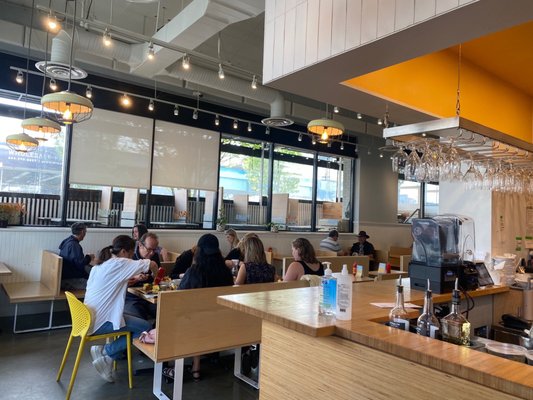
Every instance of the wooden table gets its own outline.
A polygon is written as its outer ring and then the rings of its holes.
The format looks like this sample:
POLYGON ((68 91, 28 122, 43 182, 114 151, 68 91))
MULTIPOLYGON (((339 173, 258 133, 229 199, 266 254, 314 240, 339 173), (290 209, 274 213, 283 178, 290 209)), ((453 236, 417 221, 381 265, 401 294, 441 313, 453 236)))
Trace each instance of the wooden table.
POLYGON ((147 294, 142 291, 140 287, 128 287, 128 292, 145 300, 153 304, 157 304, 157 300, 158 294, 147 294))
POLYGON ((2 262, 0 262, 0 276, 7 276, 12 274, 12 271, 8 268, 6 264, 2 262))
MULTIPOLYGON (((454 398, 460 399, 475 398, 500 399, 533 398, 533 367, 460 346, 384 326, 383 322, 388 320, 388 310, 371 306, 370 302, 394 302, 396 281, 389 280, 363 285, 354 285, 352 321, 341 321, 319 315, 316 311, 319 298, 319 288, 298 289, 273 293, 256 293, 219 297, 219 303, 236 310, 263 318, 260 373, 261 387, 261 400, 285 398, 342 399, 364 399, 383 400, 391 398, 391 393, 397 390, 401 399, 454 398), (309 376, 318 377, 310 381, 309 376), (388 382, 384 386, 384 376, 388 382)), ((497 286, 471 292, 471 297, 493 296, 492 303, 507 295, 509 288, 497 286)), ((411 290, 406 279, 404 291, 405 301, 421 305, 425 292, 411 290)), ((433 294, 434 303, 450 302, 451 294, 433 294)), ((419 312, 413 311, 411 316, 416 317, 419 312)))
POLYGON ((371 277, 376 277, 381 274, 382 275, 389 275, 394 276, 397 278, 400 276, 402 276, 402 278, 408 276, 408 272, 406 271, 394 271, 394 270, 389 273, 380 272, 376 271, 369 271, 368 275, 371 277))

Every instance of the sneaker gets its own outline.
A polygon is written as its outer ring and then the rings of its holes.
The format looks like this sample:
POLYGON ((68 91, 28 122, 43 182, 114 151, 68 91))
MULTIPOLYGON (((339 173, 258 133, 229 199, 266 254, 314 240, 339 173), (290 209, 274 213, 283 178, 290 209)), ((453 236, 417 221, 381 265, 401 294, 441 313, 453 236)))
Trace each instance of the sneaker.
POLYGON ((95 346, 91 346, 90 351, 93 362, 97 360, 99 358, 103 356, 104 356, 104 346, 102 345, 93 345, 95 346))
POLYGON ((92 363, 95 368, 101 377, 108 382, 114 382, 114 379, 112 375, 113 364, 113 360, 108 356, 101 356, 92 363))

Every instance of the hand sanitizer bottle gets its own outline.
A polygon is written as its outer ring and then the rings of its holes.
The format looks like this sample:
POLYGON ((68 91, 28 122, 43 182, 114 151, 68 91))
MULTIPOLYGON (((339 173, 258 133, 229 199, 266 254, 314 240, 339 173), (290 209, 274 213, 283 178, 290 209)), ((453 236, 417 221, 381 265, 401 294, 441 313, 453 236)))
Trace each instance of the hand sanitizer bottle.
POLYGON ((344 263, 341 274, 337 280, 337 297, 336 318, 339 320, 352 320, 352 287, 353 289, 352 276, 348 272, 347 265, 344 263))
POLYGON ((320 302, 319 305, 319 314, 324 315, 331 316, 335 314, 336 301, 337 293, 337 280, 333 277, 331 267, 330 269, 331 263, 329 262, 323 262, 326 264, 326 268, 324 272, 324 275, 321 280, 320 302))

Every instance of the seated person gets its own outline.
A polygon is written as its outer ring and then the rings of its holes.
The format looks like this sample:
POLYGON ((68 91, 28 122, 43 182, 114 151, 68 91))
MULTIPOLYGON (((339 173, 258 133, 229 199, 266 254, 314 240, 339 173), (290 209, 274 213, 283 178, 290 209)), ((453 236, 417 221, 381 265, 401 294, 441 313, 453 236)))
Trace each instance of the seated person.
POLYGON ((250 237, 258 237, 256 233, 251 232, 247 232, 242 238, 239 242, 239 244, 229 252, 225 258, 225 263, 227 267, 231 269, 233 267, 233 263, 232 260, 236 260, 243 261, 244 257, 244 255, 243 244, 246 239, 250 237))
POLYGON ((350 252, 352 256, 365 255, 369 257, 370 262, 369 269, 374 270, 375 269, 374 254, 375 250, 373 245, 369 242, 367 240, 369 237, 365 231, 360 231, 358 235, 358 242, 354 243, 351 248, 350 252))
POLYGON ((331 230, 329 233, 327 238, 323 239, 320 243, 320 248, 321 250, 332 251, 336 253, 340 256, 345 255, 345 253, 338 242, 339 234, 337 230, 331 230))
MULTIPOLYGON (((187 270, 180 283, 179 290, 187 289, 202 288, 233 285, 233 277, 230 270, 225 266, 224 259, 220 251, 218 238, 212 234, 205 234, 199 238, 197 243, 192 266, 187 270)), ((200 380, 200 356, 194 356, 193 363, 190 371, 194 380, 196 381, 200 380)), ((163 368, 163 374, 168 377, 174 378, 174 368, 163 368)))
MULTIPOLYGON (((151 324, 146 321, 124 313, 124 300, 129 280, 140 274, 147 275, 150 269, 157 272, 157 266, 154 262, 147 259, 135 261, 131 259, 134 253, 135 241, 127 235, 120 235, 114 238, 112 245, 105 247, 99 254, 99 264, 94 267, 89 278, 84 302, 91 312, 94 323, 88 333, 96 335, 120 331, 130 331, 133 339, 138 337, 142 332, 151 329, 151 324)), ((92 346, 90 351, 94 366, 102 378, 109 382, 113 382, 113 361, 121 358, 127 347, 126 337, 123 336, 105 345, 98 345, 92 346)))
MULTIPOLYGON (((149 302, 129 292, 126 295, 124 309, 124 313, 144 320, 155 319, 157 309, 156 305, 149 302)), ((132 258, 134 260, 143 260, 147 259, 153 261, 159 268, 160 262, 159 256, 155 251, 158 246, 158 238, 156 234, 148 232, 143 235, 135 244, 135 249, 132 258)), ((145 283, 150 283, 153 281, 153 277, 150 272, 146 274, 138 274, 128 280, 128 287, 141 286, 145 283)))
POLYGON ((173 279, 179 279, 188 269, 192 264, 196 248, 195 244, 191 249, 187 250, 180 254, 180 255, 176 260, 170 276, 173 279))
MULTIPOLYGON (((148 233, 148 231, 147 227, 143 224, 136 224, 132 229, 132 237, 137 243, 141 237, 147 233, 148 233)), ((161 261, 170 261, 170 257, 166 249, 162 247, 158 246, 156 250, 154 251, 158 254, 160 262, 161 261)))
POLYGON ((236 285, 271 282, 274 282, 276 278, 275 268, 271 265, 267 263, 263 243, 258 237, 249 237, 243 242, 244 256, 244 261, 240 263, 240 267, 238 273, 235 283, 236 285))
POLYGON ((324 276, 324 266, 317 260, 314 249, 310 242, 304 238, 298 238, 292 242, 292 256, 294 257, 295 261, 290 264, 283 279, 286 281, 293 281, 300 280, 303 275, 313 275, 324 276))
POLYGON ((62 241, 59 247, 59 255, 63 258, 61 288, 63 290, 68 290, 85 289, 92 264, 95 260, 95 256, 90 254, 84 255, 80 242, 85 238, 87 231, 87 226, 81 222, 77 222, 71 225, 72 235, 62 241))

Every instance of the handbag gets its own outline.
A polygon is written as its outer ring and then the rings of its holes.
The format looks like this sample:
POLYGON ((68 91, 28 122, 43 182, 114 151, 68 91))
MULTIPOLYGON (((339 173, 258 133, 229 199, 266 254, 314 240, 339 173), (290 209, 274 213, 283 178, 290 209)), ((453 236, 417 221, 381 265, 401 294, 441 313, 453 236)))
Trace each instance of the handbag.
POLYGON ((152 329, 149 331, 143 331, 139 337, 139 341, 143 343, 152 344, 154 344, 156 340, 157 336, 157 331, 156 329, 152 329))

